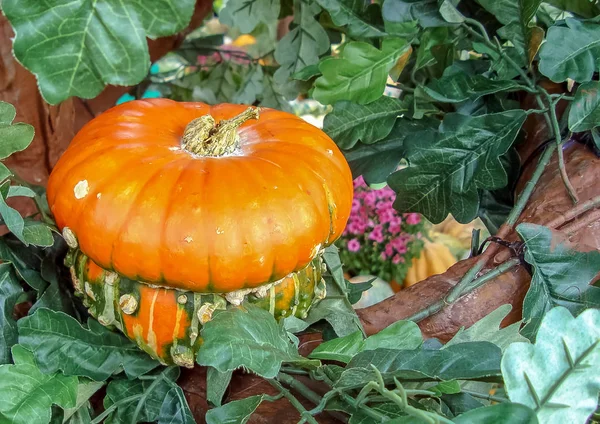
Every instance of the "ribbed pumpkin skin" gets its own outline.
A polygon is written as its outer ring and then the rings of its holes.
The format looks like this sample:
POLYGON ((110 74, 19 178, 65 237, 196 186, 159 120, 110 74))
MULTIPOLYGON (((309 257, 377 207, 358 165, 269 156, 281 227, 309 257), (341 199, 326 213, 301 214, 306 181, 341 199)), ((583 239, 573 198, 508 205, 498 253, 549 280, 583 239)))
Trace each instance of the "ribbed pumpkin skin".
POLYGON ((321 248, 334 242, 342 232, 349 216, 352 198, 352 179, 348 165, 333 141, 321 131, 293 115, 270 109, 261 110, 259 119, 246 122, 239 128, 240 146, 235 155, 219 157, 200 157, 181 148, 181 138, 187 123, 209 112, 217 121, 239 115, 247 106, 223 104, 211 107, 201 103, 180 103, 162 98, 128 102, 113 108, 88 123, 76 136, 53 170, 48 183, 48 201, 59 228, 68 227, 75 234, 81 250, 103 269, 112 270, 130 279, 201 293, 224 293, 276 281, 305 267, 321 248))
MULTIPOLYGON (((202 341, 199 336, 203 323, 211 319, 212 311, 219 309, 225 309, 227 305, 225 298, 217 294, 204 294, 152 286, 125 278, 104 270, 79 251, 72 251, 68 261, 71 267, 76 294, 81 295, 90 313, 103 325, 116 327, 141 348, 162 363, 193 367, 197 351, 202 341)), ((303 269, 287 277, 266 292, 266 297, 260 299, 253 294, 246 295, 249 302, 269 311, 277 318, 293 315, 305 318, 308 310, 312 305, 325 296, 325 284, 321 277, 322 262, 320 254, 303 269)))

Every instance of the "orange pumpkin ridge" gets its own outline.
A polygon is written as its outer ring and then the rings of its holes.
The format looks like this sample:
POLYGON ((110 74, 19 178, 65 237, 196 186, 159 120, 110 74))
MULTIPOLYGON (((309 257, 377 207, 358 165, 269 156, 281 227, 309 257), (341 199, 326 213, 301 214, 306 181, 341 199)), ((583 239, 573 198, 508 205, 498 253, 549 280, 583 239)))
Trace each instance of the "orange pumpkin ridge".
POLYGON ((60 229, 69 228, 77 239, 79 248, 102 268, 134 280, 191 291, 221 293, 259 286, 282 278, 305 267, 322 248, 332 243, 341 233, 349 216, 352 198, 352 177, 345 159, 335 144, 325 133, 292 114, 261 108, 259 119, 238 120, 239 129, 221 133, 224 140, 237 143, 235 152, 218 157, 204 156, 186 151, 181 144, 185 129, 193 120, 211 114, 216 124, 215 138, 223 121, 247 112, 246 106, 224 104, 211 107, 200 103, 181 103, 163 99, 149 99, 123 103, 96 117, 79 132, 52 172, 48 185, 48 202, 60 229))

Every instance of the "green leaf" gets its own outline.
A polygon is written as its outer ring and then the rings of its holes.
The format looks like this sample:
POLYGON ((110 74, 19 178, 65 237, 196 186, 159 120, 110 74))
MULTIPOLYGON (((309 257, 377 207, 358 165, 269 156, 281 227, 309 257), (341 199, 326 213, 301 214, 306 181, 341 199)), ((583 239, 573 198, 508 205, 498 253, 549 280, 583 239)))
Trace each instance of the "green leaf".
POLYGON ((324 9, 329 13, 334 24, 339 27, 346 27, 350 37, 360 39, 382 37, 387 35, 369 21, 366 10, 370 2, 363 0, 316 0, 320 5, 324 9))
POLYGON ((523 319, 532 321, 531 325, 535 329, 546 312, 555 306, 562 306, 567 308, 574 314, 578 314, 585 309, 591 307, 600 308, 600 288, 590 285, 600 269, 600 251, 581 252, 571 249, 560 235, 543 226, 526 223, 517 226, 517 231, 527 247, 525 251, 525 259, 533 268, 533 275, 530 287, 523 304, 523 319))
POLYGON ((264 75, 263 84, 263 89, 261 101, 261 106, 277 109, 282 111, 291 112, 292 110, 290 104, 286 101, 282 86, 278 83, 275 80, 271 75, 264 75))
POLYGON ((2 324, 0 326, 0 364, 6 364, 11 362, 11 356, 10 351, 11 347, 17 343, 18 335, 16 321, 13 316, 14 308, 19 298, 23 294, 23 290, 17 279, 11 263, 2 263, 0 266, 0 316, 2 324))
POLYGON ((225 311, 219 311, 214 315, 212 320, 205 324, 201 332, 204 342, 197 353, 197 361, 199 365, 211 366, 223 373, 244 367, 265 378, 272 378, 276 376, 283 362, 301 363, 310 364, 311 362, 298 355, 296 347, 288 341, 287 333, 278 324, 269 312, 251 305, 244 305, 239 307, 232 307, 225 311))
POLYGON ((214 100, 208 98, 205 100, 209 103, 220 103, 231 102, 238 89, 237 84, 235 80, 233 68, 229 62, 222 62, 212 69, 202 88, 203 89, 207 89, 214 94, 214 100))
POLYGON ((500 328, 501 323, 511 311, 512 306, 508 304, 501 306, 483 318, 478 321, 466 330, 462 327, 450 341, 446 343, 442 349, 461 343, 477 341, 485 341, 493 343, 504 351, 512 342, 528 342, 527 339, 519 334, 520 322, 514 323, 504 328, 500 328))
POLYGON ((464 393, 460 393, 452 394, 445 394, 441 396, 440 400, 447 406, 451 413, 455 416, 462 414, 470 410, 483 407, 484 405, 469 394, 464 393))
POLYGON ((411 350, 395 350, 382 348, 363 352, 356 354, 347 366, 336 384, 336 388, 348 388, 361 387, 375 378, 371 365, 375 366, 385 377, 395 377, 408 380, 433 379, 447 380, 460 379, 474 379, 488 377, 495 377, 500 375, 501 350, 490 342, 471 342, 458 344, 441 350, 431 350, 422 348, 411 350))
MULTIPOLYGON (((16 109, 9 103, 0 101, 0 159, 4 159, 14 153, 23 150, 29 146, 34 136, 34 130, 33 126, 23 123, 11 124, 16 116, 16 109)), ((2 164, 2 171, 0 177, 0 181, 8 177, 11 172, 2 164)))
POLYGON ((578 132, 592 129, 600 125, 600 82, 596 81, 592 81, 579 86, 575 95, 575 100, 571 103, 568 120, 570 130, 574 132, 578 132))
POLYGON ((340 337, 346 336, 358 330, 363 331, 360 321, 355 311, 347 298, 348 291, 344 277, 340 257, 339 259, 338 248, 334 245, 330 245, 324 250, 323 258, 327 266, 328 272, 324 277, 326 284, 326 297, 320 301, 317 305, 311 308, 308 317, 304 320, 309 326, 321 320, 326 320, 332 327, 335 333, 340 337))
POLYGON ((413 120, 406 118, 402 118, 397 120, 390 134, 383 139, 373 144, 358 143, 350 150, 343 152, 355 178, 362 174, 367 184, 375 184, 384 183, 392 172, 396 171, 400 162, 405 156, 405 141, 420 131, 428 129, 433 130, 439 126, 439 120, 432 118, 425 118, 417 120, 413 120))
POLYGON ((228 0, 225 6, 220 12, 219 19, 222 23, 231 27, 237 27, 244 33, 251 33, 261 21, 267 24, 275 22, 278 18, 280 10, 280 0, 228 0))
MULTIPOLYGON (((82 411, 87 411, 89 407, 89 399, 104 386, 105 382, 97 382, 84 378, 79 378, 79 382, 77 388, 77 392, 76 403, 74 407, 65 409, 64 412, 63 422, 70 420, 69 422, 81 422, 81 420, 78 421, 76 415, 78 414, 81 416, 86 414, 82 411)), ((89 423, 90 420, 86 421, 89 423)))
POLYGON ((324 119, 323 130, 343 149, 352 148, 359 140, 366 144, 371 144, 380 140, 389 135, 398 117, 409 109, 399 99, 383 96, 368 105, 361 105, 347 101, 341 101, 334 104, 333 109, 324 119))
POLYGON ((162 403, 158 420, 158 424, 196 424, 196 423, 188 404, 183 391, 180 387, 174 384, 171 384, 171 388, 166 394, 162 403))
POLYGON ((364 342, 364 346, 363 350, 373 350, 383 348, 398 350, 410 350, 418 348, 423 342, 421 332, 417 324, 411 321, 397 321, 379 332, 368 337, 364 342))
POLYGON ((456 394, 461 392, 461 387, 459 382, 455 380, 451 380, 449 381, 445 381, 441 382, 434 386, 428 389, 434 392, 440 396, 443 394, 456 394))
POLYGON ((73 318, 61 312, 57 312, 44 308, 39 308, 31 315, 18 320, 19 336, 19 343, 34 352, 38 366, 45 373, 52 373, 60 369, 67 375, 75 375, 87 377, 97 381, 105 380, 113 374, 119 372, 123 369, 130 378, 143 374, 156 367, 159 364, 123 336, 112 332, 92 319, 89 320, 87 329, 73 318))
POLYGON ((299 0, 294 3, 294 22, 296 26, 283 37, 277 44, 274 54, 276 61, 281 65, 275 74, 275 78, 278 82, 282 83, 286 82, 289 76, 297 73, 309 66, 317 64, 320 56, 324 54, 329 50, 330 46, 329 38, 326 31, 315 18, 315 15, 319 13, 321 9, 316 3, 309 3, 299 0))
POLYGON ((500 188, 507 184, 507 175, 504 167, 499 158, 506 153, 514 141, 526 117, 523 109, 472 117, 453 113, 445 115, 444 120, 437 133, 423 131, 414 135, 405 146, 410 166, 391 175, 388 179, 388 185, 398 193, 394 206, 397 210, 404 212, 418 212, 424 214, 432 222, 439 223, 450 213, 460 222, 466 223, 474 219, 477 214, 479 201, 477 189, 489 189, 500 188))
POLYGON ((353 283, 348 285, 348 298, 349 302, 353 305, 360 301, 362 294, 372 288, 373 284, 372 283, 377 279, 374 277, 367 281, 362 282, 358 283, 353 283))
POLYGON ((208 367, 207 372, 207 382, 206 397, 209 402, 216 406, 220 406, 224 395, 230 383, 233 371, 221 372, 212 367, 208 367))
POLYGON ((565 21, 567 26, 553 26, 548 30, 546 42, 541 46, 539 54, 539 69, 541 73, 555 82, 562 82, 569 78, 579 82, 590 81, 594 73, 600 69, 600 23, 590 22, 582 22, 568 17, 565 21))
POLYGON ((524 58, 527 64, 531 63, 543 39, 543 30, 535 25, 531 26, 531 23, 542 1, 543 0, 477 0, 486 10, 493 14, 495 18, 505 26, 498 31, 501 36, 512 41, 524 58))
POLYGON ((421 69, 427 66, 435 64, 436 60, 433 54, 433 50, 436 46, 440 46, 446 44, 450 41, 448 28, 444 27, 437 27, 426 29, 420 39, 421 44, 417 52, 417 57, 414 66, 415 70, 421 69))
POLYGON ((252 105, 263 90, 263 72, 261 66, 253 66, 244 76, 244 78, 240 86, 232 97, 231 102, 239 104, 245 104, 252 105))
POLYGON ((406 53, 410 49, 410 45, 403 39, 395 38, 385 38, 380 50, 365 42, 351 42, 346 44, 338 58, 331 58, 320 63, 319 68, 322 74, 315 82, 313 97, 318 101, 324 104, 331 104, 341 100, 350 100, 360 104, 366 104, 376 100, 381 96, 384 90, 388 73, 396 63, 402 54, 406 53))
POLYGON ((3 11, 14 28, 16 35, 13 47, 14 53, 19 62, 36 75, 42 95, 50 104, 56 104, 72 96, 92 98, 99 94, 106 84, 125 85, 136 85, 147 75, 150 63, 146 37, 155 38, 173 34, 185 27, 191 19, 195 4, 195 0, 157 0, 149 3, 138 0, 108 4, 91 0, 76 0, 60 4, 30 0, 3 0, 2 5, 3 11))
POLYGON ((53 374, 42 373, 36 365, 32 353, 17 345, 11 349, 15 365, 0 365, 0 421, 8 423, 17 424, 48 423, 51 417, 51 408, 53 404, 66 408, 70 408, 76 405, 77 385, 77 378, 65 376, 59 373, 53 374))
POLYGON ((585 18, 594 18, 600 14, 600 4, 589 1, 583 0, 547 0, 548 3, 562 11, 571 12, 577 15, 581 16, 585 18))
POLYGON ((255 395, 243 399, 230 402, 220 407, 209 410, 206 414, 206 420, 207 424, 243 424, 247 423, 250 417, 258 407, 263 400, 265 395, 255 395))
POLYGON ((566 308, 558 307, 548 311, 541 324, 535 344, 516 343, 509 346, 502 360, 502 372, 510 401, 526 405, 536 411, 539 422, 551 424, 574 423, 584 423, 596 409, 600 387, 600 375, 597 371, 600 366, 600 311, 596 309, 587 309, 575 319, 566 308))
POLYGON ((31 188, 24 186, 10 186, 9 189, 8 197, 14 197, 21 196, 33 198, 37 195, 31 188))
MULTIPOLYGON (((154 372, 148 375, 154 379, 146 380, 120 378, 111 380, 107 388, 104 400, 104 404, 105 410, 121 400, 132 397, 131 401, 126 403, 120 404, 111 416, 111 421, 119 423, 155 422, 157 421, 168 392, 171 390, 180 373, 177 367, 164 368, 159 372, 154 372)), ((173 407, 177 406, 174 402, 173 407)))
POLYGON ((439 11, 437 0, 386 0, 383 5, 382 12, 385 20, 390 22, 403 23, 414 21, 418 21, 421 26, 425 28, 453 25, 444 20, 439 11))
POLYGON ((336 338, 322 343, 318 346, 310 353, 309 358, 325 360, 332 360, 347 363, 350 361, 355 354, 363 350, 364 346, 364 342, 362 333, 359 330, 344 337, 336 338))
POLYGON ((492 80, 481 75, 477 75, 471 76, 463 72, 458 72, 433 81, 426 86, 420 86, 416 89, 422 91, 433 100, 446 103, 456 103, 463 102, 467 100, 475 100, 483 96, 499 92, 519 90, 521 86, 517 81, 511 80, 492 80))
POLYGON ((137 379, 133 380, 122 378, 111 380, 106 390, 106 396, 103 401, 105 410, 123 399, 131 398, 130 402, 119 404, 116 410, 111 415, 111 422, 120 423, 156 422, 162 413, 168 398, 171 404, 166 407, 173 412, 172 418, 176 415, 178 410, 187 408, 187 403, 184 398, 184 406, 174 395, 169 395, 172 389, 178 386, 174 383, 179 376, 179 368, 175 367, 164 368, 159 372, 154 372, 146 376, 154 378, 141 380, 137 379))
POLYGON ((503 403, 490 406, 474 409, 463 414, 453 419, 453 422, 459 424, 472 424, 476 423, 495 424, 537 424, 538 422, 534 411, 529 407, 516 403, 503 403))

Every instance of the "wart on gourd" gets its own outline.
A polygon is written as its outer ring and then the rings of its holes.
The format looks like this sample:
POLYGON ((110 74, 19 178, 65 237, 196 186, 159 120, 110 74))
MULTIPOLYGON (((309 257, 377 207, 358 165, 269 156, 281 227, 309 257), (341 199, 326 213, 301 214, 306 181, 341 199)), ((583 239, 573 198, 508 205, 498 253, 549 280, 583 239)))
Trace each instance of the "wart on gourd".
POLYGON ((95 118, 104 132, 101 137, 88 135, 85 127, 76 137, 88 141, 70 145, 68 159, 61 159, 51 174, 48 186, 48 202, 70 250, 67 259, 77 294, 101 324, 116 327, 151 355, 164 363, 190 366, 201 341, 200 329, 220 310, 249 302, 267 310, 277 319, 288 316, 306 317, 309 308, 325 296, 322 253, 341 233, 349 214, 352 200, 352 178, 347 164, 333 142, 320 130, 292 115, 270 109, 242 108, 236 105, 209 106, 197 103, 179 103, 163 99, 127 102, 95 118), (126 146, 119 146, 120 134, 115 117, 129 114, 144 115, 130 130, 126 146), (111 181, 118 189, 124 181, 131 193, 111 192, 111 181), (153 210, 138 208, 151 195, 153 210), (296 173, 297 184, 289 184, 288 173, 296 173), (136 161, 143 161, 143 172, 136 172, 136 161), (162 209, 162 220, 155 220, 157 207, 162 209), (235 209, 226 203, 235 198, 235 209), (95 166, 97 161, 112 167, 95 166), (142 228, 144 233, 127 233, 142 228), (251 184, 256 180, 270 183, 251 184), (180 172, 169 175, 174 168, 180 172))

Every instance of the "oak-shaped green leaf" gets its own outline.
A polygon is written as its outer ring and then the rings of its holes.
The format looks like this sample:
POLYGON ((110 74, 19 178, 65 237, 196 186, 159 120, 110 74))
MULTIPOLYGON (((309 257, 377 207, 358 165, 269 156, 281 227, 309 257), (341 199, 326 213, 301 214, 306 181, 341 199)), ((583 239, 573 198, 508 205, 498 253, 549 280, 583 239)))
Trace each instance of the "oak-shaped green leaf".
POLYGON ((147 375, 148 378, 154 378, 141 380, 137 379, 132 380, 125 378, 120 378, 114 379, 108 384, 105 397, 103 402, 105 409, 122 400, 127 398, 131 398, 131 402, 120 403, 111 415, 110 422, 123 423, 154 422, 158 421, 162 406, 167 395, 175 385, 174 382, 179 376, 179 369, 175 367, 169 367, 147 375))
POLYGON ((282 83, 286 82, 289 76, 297 73, 309 66, 319 63, 319 57, 327 52, 330 46, 329 38, 326 31, 315 18, 315 15, 319 13, 321 9, 316 3, 309 3, 301 1, 297 1, 294 5, 294 21, 295 27, 284 36, 277 44, 274 54, 276 61, 280 64, 280 68, 275 72, 275 78, 278 82, 282 83))
POLYGON ((574 314, 578 314, 585 309, 591 307, 600 308, 600 288, 590 284, 600 270, 600 252, 596 251, 584 252, 573 250, 559 234, 552 232, 549 228, 534 224, 524 223, 517 226, 517 231, 527 247, 525 254, 525 259, 533 268, 533 275, 530 287, 523 304, 523 319, 531 322, 528 326, 530 332, 534 332, 546 312, 555 306, 564 306, 574 314))
POLYGON ((422 336, 418 326, 414 322, 408 321, 397 321, 380 332, 363 339, 362 333, 358 331, 346 336, 330 340, 323 343, 313 350, 309 356, 311 358, 326 360, 333 360, 346 363, 350 362, 353 356, 360 352, 382 348, 398 350, 410 350, 418 348, 423 342, 422 336))
POLYGON ((381 37, 386 34, 370 21, 366 10, 370 3, 369 1, 361 0, 316 0, 330 15, 333 22, 336 26, 342 27, 346 27, 349 35, 354 38, 361 39, 368 38, 381 37))
POLYGON ((303 321, 310 325, 322 320, 326 320, 332 327, 335 333, 340 337, 346 336, 358 330, 364 333, 359 319, 353 307, 347 298, 349 292, 343 275, 343 271, 338 248, 333 244, 325 249, 323 256, 324 261, 327 267, 327 273, 323 276, 326 283, 326 297, 319 302, 316 306, 312 307, 307 318, 303 321))
POLYGON ((433 81, 426 86, 418 87, 417 90, 422 91, 433 100, 440 102, 451 103, 463 102, 467 100, 476 100, 482 96, 500 92, 506 92, 519 90, 520 86, 517 81, 511 80, 492 80, 481 75, 476 75, 472 76, 462 72, 457 72, 433 81))
POLYGON ((392 130, 384 139, 372 144, 357 143, 352 149, 343 152, 350 166, 352 173, 355 178, 362 175, 367 184, 377 184, 385 182, 391 173, 397 170, 400 162, 405 156, 405 149, 404 145, 407 139, 411 138, 416 133, 428 129, 433 131, 439 127, 439 120, 426 117, 418 120, 413 120, 406 118, 396 120, 392 130))
POLYGON ((152 359, 135 345, 120 334, 112 332, 92 319, 88 319, 88 328, 84 328, 78 321, 64 313, 54 311, 44 308, 39 308, 31 315, 18 320, 19 338, 19 343, 34 352, 37 364, 44 373, 52 373, 60 369, 67 375, 75 375, 87 377, 97 381, 105 380, 111 375, 124 369, 129 378, 143 374, 156 367, 159 363, 152 359))
POLYGON ((264 75, 263 82, 263 92, 262 92, 260 105, 266 107, 277 109, 282 111, 291 112, 291 106, 286 100, 284 91, 282 85, 277 82, 272 75, 264 75))
POLYGON ((323 129, 336 143, 341 149, 351 149, 359 140, 366 144, 372 144, 386 137, 391 132, 398 117, 408 109, 404 103, 398 99, 387 96, 383 96, 368 105, 361 105, 347 101, 341 101, 334 104, 333 110, 324 118, 323 129))
MULTIPOLYGON (((34 133, 34 129, 31 125, 23 123, 12 123, 16 115, 16 110, 11 104, 0 101, 0 159, 3 159, 16 152, 21 151, 28 147, 33 139, 34 133)), ((2 165, 2 171, 0 174, 0 182, 11 174, 4 165, 2 165)))
POLYGON ((500 328, 501 323, 511 311, 511 305, 507 304, 501 306, 478 321, 466 330, 462 327, 451 340, 444 345, 443 349, 460 343, 476 341, 485 341, 493 343, 504 351, 512 342, 529 342, 526 338, 519 334, 520 322, 514 323, 504 328, 500 328))
POLYGON ((233 371, 221 372, 212 367, 208 367, 207 372, 207 376, 206 399, 214 405, 217 406, 221 406, 221 403, 226 390, 230 383, 233 371))
POLYGON ((524 405, 517 403, 503 403, 485 407, 483 407, 471 410, 453 419, 453 423, 462 424, 484 423, 487 424, 538 424, 538 420, 534 411, 530 408, 524 405))
POLYGON ((398 23, 407 23, 413 21, 418 21, 419 25, 425 28, 445 26, 452 25, 445 20, 440 13, 437 0, 386 0, 383 5, 382 13, 386 21, 386 29, 388 25, 387 22, 398 23))
MULTIPOLYGON (((38 246, 51 246, 54 240, 50 228, 45 224, 41 222, 29 219, 24 219, 18 211, 7 204, 3 196, 0 194, 0 215, 9 231, 15 235, 21 242, 27 246, 31 244, 38 246)), ((8 184, 7 180, 4 184, 8 184)))
POLYGON ((600 69, 600 22, 583 22, 569 17, 565 21, 567 26, 553 26, 548 30, 546 42, 541 47, 539 53, 539 68, 540 72, 555 82, 562 82, 569 78, 578 82, 586 82, 591 80, 594 73, 600 69))
POLYGON ((81 376, 78 380, 76 403, 74 407, 65 409, 64 411, 63 422, 68 420, 69 424, 85 423, 89 424, 90 420, 83 421, 84 417, 90 413, 86 413, 90 407, 89 399, 105 385, 105 382, 97 382, 81 376))
POLYGON ((217 311, 212 320, 205 324, 202 330, 202 337, 204 341, 199 350, 197 356, 198 364, 213 367, 221 372, 232 371, 240 367, 244 367, 266 378, 272 378, 276 376, 283 362, 300 362, 311 363, 298 354, 297 349, 289 340, 286 332, 275 320, 269 312, 254 306, 245 304, 239 307, 232 307, 225 311, 217 311))
POLYGON ((247 423, 251 416, 263 400, 265 395, 255 395, 243 399, 230 402, 220 407, 209 410, 206 414, 206 420, 207 424, 243 424, 247 423))
POLYGON ((14 364, 0 365, 0 422, 16 424, 49 423, 51 416, 51 406, 54 404, 64 408, 74 407, 76 403, 78 381, 76 377, 70 376, 65 376, 60 373, 42 373, 35 363, 32 353, 21 346, 15 345, 12 350, 14 364))
POLYGON ((161 407, 158 422, 160 424, 196 424, 195 420, 185 397, 183 390, 179 386, 172 384, 170 389, 165 396, 161 407))
POLYGON ((587 309, 575 319, 566 308, 556 307, 549 311, 543 319, 534 345, 522 343, 512 344, 506 351, 502 361, 502 371, 506 390, 511 401, 525 405, 535 410, 540 423, 556 424, 569 423, 585 423, 596 408, 600 389, 600 375, 597 371, 600 366, 600 309, 587 309))
POLYGON ((17 343, 18 336, 17 329, 17 323, 13 316, 14 307, 22 293, 23 295, 23 290, 16 277, 12 264, 3 262, 0 266, 0 318, 2 323, 0 326, 0 364, 11 363, 11 356, 10 351, 11 347, 17 343))
POLYGON ((394 205, 397 210, 404 212, 420 212, 433 222, 441 222, 450 212, 459 222, 469 222, 476 217, 479 203, 478 189, 491 189, 500 188, 507 184, 507 173, 499 158, 506 153, 514 141, 526 117, 524 110, 513 110, 504 112, 473 117, 454 113, 446 115, 437 133, 430 131, 423 131, 414 135, 405 143, 406 153, 410 166, 391 175, 388 179, 388 185, 398 193, 394 205))
POLYGON ((263 72, 261 66, 254 66, 244 75, 240 86, 232 97, 231 102, 239 104, 245 104, 252 105, 263 90, 263 72))
POLYGON ((275 22, 278 18, 280 10, 280 0, 228 0, 225 6, 221 11, 219 17, 221 22, 229 26, 238 28, 244 33, 249 33, 253 31, 260 22, 269 23, 275 22))
POLYGON ((406 53, 410 49, 410 45, 403 39, 395 38, 385 38, 380 50, 365 42, 351 42, 346 44, 339 58, 331 58, 320 63, 319 68, 322 74, 315 82, 313 97, 318 101, 324 104, 331 104, 341 100, 350 100, 360 104, 367 104, 381 97, 384 90, 389 71, 396 63, 402 54, 406 53))
POLYGON ((503 37, 510 40, 517 48, 525 60, 530 63, 537 51, 543 39, 543 30, 531 23, 542 1, 543 0, 477 0, 486 10, 493 14, 495 18, 506 26, 499 30, 499 34, 503 37))
POLYGON ((55 2, 42 2, 35 0, 3 0, 2 5, 3 11, 15 30, 14 53, 19 62, 36 75, 42 95, 50 104, 56 104, 72 96, 94 98, 107 84, 132 85, 139 83, 147 74, 150 62, 146 37, 154 38, 172 34, 184 28, 191 18, 194 8, 195 0, 157 0, 150 2, 131 0, 110 3, 87 0, 76 0, 59 4, 55 2))
POLYGON ((575 95, 575 99, 571 104, 568 120, 570 130, 574 132, 589 130, 600 125, 600 82, 596 81, 590 81, 579 86, 575 95))

